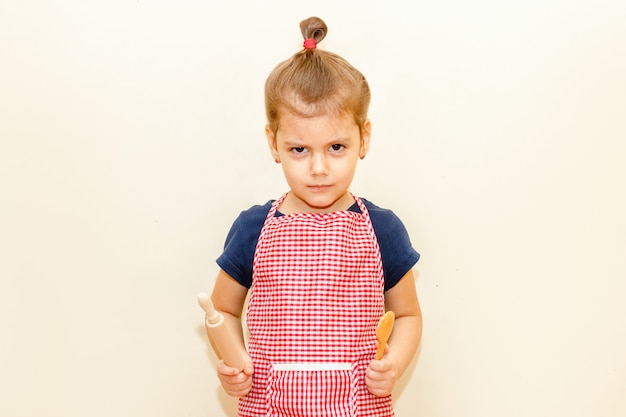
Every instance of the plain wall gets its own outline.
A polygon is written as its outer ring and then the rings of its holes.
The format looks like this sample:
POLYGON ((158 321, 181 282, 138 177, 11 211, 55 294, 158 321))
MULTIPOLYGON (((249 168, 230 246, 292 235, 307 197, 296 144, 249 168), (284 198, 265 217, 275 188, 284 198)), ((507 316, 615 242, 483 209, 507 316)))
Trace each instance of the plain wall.
POLYGON ((395 400, 397 416, 459 417, 626 416, 626 168, 626 3, 618 0, 444 1, 257 2, 163 1, 2 1, 0 9, 0 416, 110 417, 235 416, 235 401, 222 393, 215 375, 215 359, 206 342, 195 294, 212 288, 223 240, 238 211, 283 194, 287 186, 265 146, 262 85, 272 68, 302 47, 298 21, 315 14, 325 19, 330 30, 321 47, 344 56, 367 76, 372 89, 373 144, 369 156, 360 163, 352 191, 394 211, 402 218, 419 253, 417 285, 424 315, 424 334, 418 357, 397 386, 395 400))

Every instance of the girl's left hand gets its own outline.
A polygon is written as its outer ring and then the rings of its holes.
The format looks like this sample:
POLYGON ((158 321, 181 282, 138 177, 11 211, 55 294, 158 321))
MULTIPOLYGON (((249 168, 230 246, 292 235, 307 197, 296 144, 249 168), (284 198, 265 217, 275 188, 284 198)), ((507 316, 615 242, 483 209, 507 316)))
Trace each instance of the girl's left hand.
POLYGON ((391 394, 399 375, 398 365, 392 354, 389 354, 388 346, 386 345, 384 357, 380 360, 372 360, 366 370, 365 379, 366 385, 370 393, 379 397, 384 397, 391 394))

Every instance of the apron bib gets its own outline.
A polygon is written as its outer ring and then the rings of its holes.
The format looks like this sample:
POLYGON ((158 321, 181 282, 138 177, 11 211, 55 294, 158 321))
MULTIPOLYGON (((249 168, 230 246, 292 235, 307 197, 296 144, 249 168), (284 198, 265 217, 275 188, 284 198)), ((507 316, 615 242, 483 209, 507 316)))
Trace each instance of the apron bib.
POLYGON ((376 347, 375 327, 384 312, 384 279, 380 252, 367 209, 360 199, 355 199, 362 213, 347 211, 328 213, 297 213, 275 217, 276 212, 286 195, 282 195, 270 209, 260 234, 254 258, 252 284, 246 319, 250 334, 249 351, 255 366, 252 391, 239 401, 239 416, 247 417, 392 417, 391 396, 380 398, 369 393, 364 381, 365 370, 373 358, 376 347))

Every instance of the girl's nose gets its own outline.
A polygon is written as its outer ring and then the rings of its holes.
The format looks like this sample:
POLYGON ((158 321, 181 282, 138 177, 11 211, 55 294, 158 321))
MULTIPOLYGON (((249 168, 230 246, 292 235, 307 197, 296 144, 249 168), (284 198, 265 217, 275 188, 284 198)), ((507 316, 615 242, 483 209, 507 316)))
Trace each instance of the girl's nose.
POLYGON ((314 154, 311 159, 311 175, 315 176, 328 175, 328 167, 325 155, 314 154))

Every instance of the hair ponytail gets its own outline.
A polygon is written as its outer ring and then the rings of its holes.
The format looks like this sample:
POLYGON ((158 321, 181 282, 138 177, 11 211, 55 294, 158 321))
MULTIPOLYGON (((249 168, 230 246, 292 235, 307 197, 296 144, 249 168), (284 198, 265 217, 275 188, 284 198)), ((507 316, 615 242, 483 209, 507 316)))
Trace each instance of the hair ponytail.
POLYGON ((301 21, 300 24, 300 30, 305 41, 305 49, 315 49, 316 45, 322 41, 325 37, 328 30, 326 25, 324 21, 317 17, 311 17, 301 21), (313 46, 311 47, 307 47, 307 42, 313 46), (313 42, 309 42, 312 40, 313 42))

